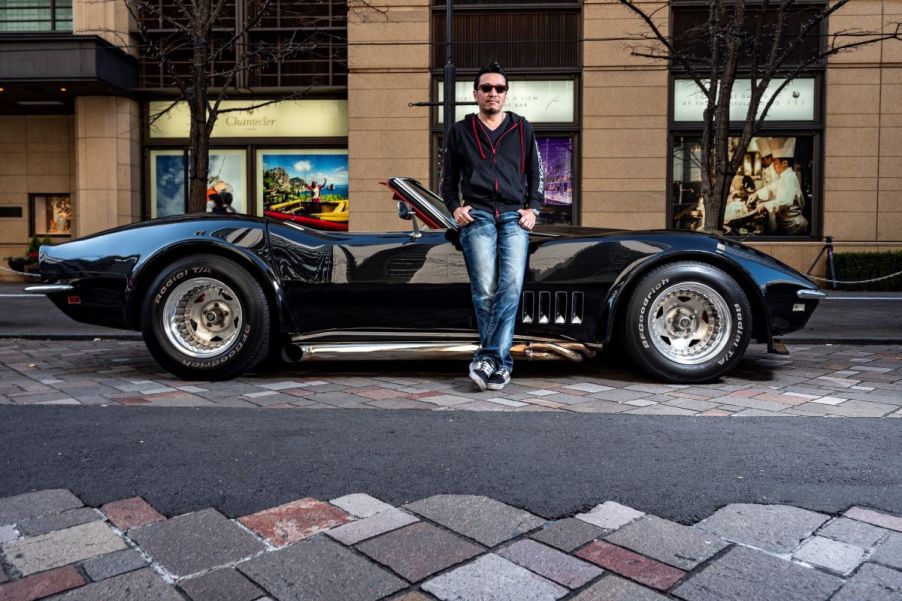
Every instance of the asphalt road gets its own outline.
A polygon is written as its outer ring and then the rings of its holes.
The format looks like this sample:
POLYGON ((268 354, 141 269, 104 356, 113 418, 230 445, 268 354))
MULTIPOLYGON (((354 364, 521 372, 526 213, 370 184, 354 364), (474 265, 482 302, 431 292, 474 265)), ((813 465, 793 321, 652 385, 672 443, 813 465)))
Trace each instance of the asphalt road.
POLYGON ((79 323, 66 316, 45 296, 24 293, 25 284, 0 284, 0 337, 57 338, 82 338, 105 337, 111 338, 130 337, 140 337, 140 333, 79 323))
POLYGON ((571 514, 611 499, 685 524, 702 518, 726 504, 738 502, 785 503, 820 511, 839 512, 854 504, 902 514, 902 441, 897 420, 774 418, 714 419, 584 414, 327 410, 311 411, 113 407, 1 407, 0 412, 0 497, 46 488, 67 487, 91 506, 138 494, 169 516, 211 506, 233 518, 305 496, 326 500, 354 492, 365 492, 395 505, 441 493, 486 495, 549 518, 571 514))
MULTIPOLYGON (((785 503, 836 513, 854 504, 902 514, 902 440, 896 420, 779 418, 711 419, 593 414, 372 411, 304 411, 107 407, 0 407, 0 497, 53 487, 69 488, 91 505, 140 494, 170 516, 213 505, 229 516, 240 516, 304 496, 326 499, 362 491, 397 505, 438 493, 483 494, 550 518, 572 514, 609 499, 687 524, 731 502, 785 503)), ((896 294, 888 300, 823 302, 805 331, 794 336, 800 340, 902 341, 902 315, 896 294)), ((0 286, 0 336, 50 338, 138 335, 71 322, 44 298, 16 296, 22 288, 0 286)))

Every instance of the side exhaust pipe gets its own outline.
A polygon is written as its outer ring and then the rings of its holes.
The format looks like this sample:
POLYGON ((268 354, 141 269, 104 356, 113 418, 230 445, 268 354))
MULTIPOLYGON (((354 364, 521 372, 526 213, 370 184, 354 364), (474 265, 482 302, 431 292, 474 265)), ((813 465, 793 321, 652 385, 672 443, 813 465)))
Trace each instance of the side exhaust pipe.
POLYGON ((555 360, 564 359, 574 362, 581 362, 596 355, 596 350, 584 344, 564 342, 558 343, 529 342, 514 345, 511 350, 511 354, 516 358, 528 360, 555 360))
MULTIPOLYGON (((407 360, 470 359, 478 346, 472 343, 458 343, 443 341, 437 342, 348 343, 289 343, 283 349, 281 358, 290 363, 316 361, 352 360, 407 360)), ((512 345, 511 354, 517 359, 530 361, 557 360, 565 359, 576 363, 595 356, 596 350, 582 343, 564 342, 523 342, 512 345)))

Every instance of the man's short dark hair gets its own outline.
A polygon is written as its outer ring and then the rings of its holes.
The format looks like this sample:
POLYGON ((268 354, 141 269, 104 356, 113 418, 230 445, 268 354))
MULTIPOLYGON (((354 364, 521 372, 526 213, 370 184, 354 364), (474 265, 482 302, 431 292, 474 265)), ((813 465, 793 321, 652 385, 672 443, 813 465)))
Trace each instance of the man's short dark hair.
POLYGON ((508 83, 508 79, 504 69, 498 62, 494 62, 487 65, 480 69, 475 78, 473 88, 475 91, 479 86, 480 79, 484 74, 491 73, 497 73, 504 77, 506 86, 508 83))

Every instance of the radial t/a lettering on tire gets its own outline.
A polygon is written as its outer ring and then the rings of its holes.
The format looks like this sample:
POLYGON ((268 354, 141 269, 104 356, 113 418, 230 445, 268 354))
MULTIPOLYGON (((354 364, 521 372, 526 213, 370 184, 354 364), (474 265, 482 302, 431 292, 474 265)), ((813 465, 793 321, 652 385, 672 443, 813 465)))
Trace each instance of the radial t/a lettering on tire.
POLYGON ((233 261, 214 255, 197 255, 175 261, 161 271, 147 292, 142 312, 142 331, 148 350, 163 367, 182 378, 215 380, 235 377, 255 366, 268 352, 271 325, 269 309, 265 295, 257 281, 243 268, 233 261))
POLYGON ((743 356, 749 342, 752 328, 750 304, 741 287, 724 271, 709 264, 685 261, 664 265, 645 275, 634 289, 627 307, 623 334, 629 356, 644 370, 653 376, 674 382, 700 382, 712 380, 730 371, 743 356))

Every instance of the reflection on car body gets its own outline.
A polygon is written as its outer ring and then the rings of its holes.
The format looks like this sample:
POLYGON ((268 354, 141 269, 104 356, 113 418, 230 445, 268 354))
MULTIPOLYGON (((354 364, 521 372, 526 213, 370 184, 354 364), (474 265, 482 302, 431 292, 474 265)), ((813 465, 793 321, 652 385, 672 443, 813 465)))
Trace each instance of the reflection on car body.
MULTIPOLYGON (((31 289, 45 293, 74 320, 142 331, 149 350, 164 367, 184 378, 223 379, 245 373, 277 349, 290 360, 469 357, 478 341, 464 258, 458 247, 457 228, 440 199, 414 179, 392 178, 386 184, 400 205, 399 217, 413 222, 405 231, 375 233, 324 231, 281 220, 233 215, 193 215, 163 218, 127 226, 41 250, 42 285, 31 289)), ((620 231, 556 225, 538 226, 530 235, 529 258, 513 352, 521 358, 583 360, 604 346, 621 345, 637 365, 659 379, 677 382, 709 381, 726 373, 738 363, 751 339, 766 343, 771 351, 779 350, 774 337, 804 327, 821 296, 812 281, 765 254, 727 239, 699 233, 667 231, 620 231)))

